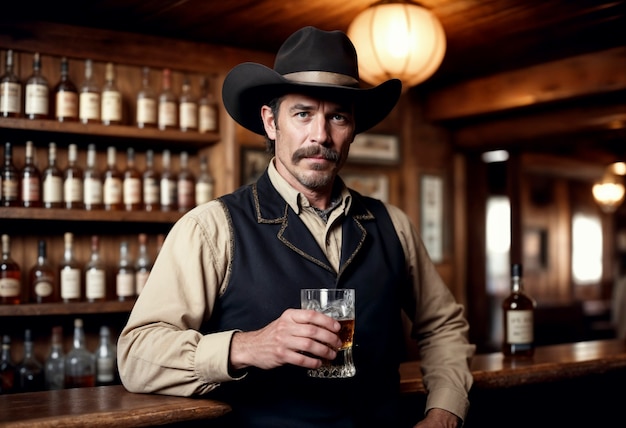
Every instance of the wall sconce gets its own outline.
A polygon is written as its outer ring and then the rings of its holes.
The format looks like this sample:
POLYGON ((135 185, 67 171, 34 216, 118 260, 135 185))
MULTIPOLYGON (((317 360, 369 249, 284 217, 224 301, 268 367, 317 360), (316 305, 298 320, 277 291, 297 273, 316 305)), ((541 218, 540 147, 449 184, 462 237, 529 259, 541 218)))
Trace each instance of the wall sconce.
POLYGON ((372 4, 355 18, 347 30, 347 34, 357 49, 360 78, 373 85, 377 85, 391 78, 397 78, 401 80, 405 90, 429 78, 440 66, 446 50, 446 39, 442 25, 432 12, 409 0, 384 0, 372 4))
POLYGON ((613 213, 620 205, 623 201, 625 196, 626 190, 622 176, 626 173, 626 165, 622 162, 617 162, 607 167, 602 179, 594 184, 592 190, 594 198, 604 213, 613 213))

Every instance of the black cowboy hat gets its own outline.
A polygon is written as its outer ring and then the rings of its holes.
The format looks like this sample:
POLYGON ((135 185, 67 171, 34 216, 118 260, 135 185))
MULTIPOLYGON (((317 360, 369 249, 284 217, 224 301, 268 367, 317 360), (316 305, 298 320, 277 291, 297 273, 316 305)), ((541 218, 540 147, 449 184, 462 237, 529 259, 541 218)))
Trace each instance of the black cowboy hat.
POLYGON ((233 119, 246 128, 260 135, 265 135, 260 112, 262 106, 268 104, 272 99, 288 93, 300 93, 318 98, 352 102, 354 107, 355 121, 355 133, 366 131, 384 119, 396 105, 401 93, 401 82, 397 79, 391 79, 375 87, 367 88, 360 88, 356 51, 352 43, 345 33, 338 31, 324 31, 308 26, 297 31, 286 40, 278 51, 273 70, 261 64, 249 62, 237 65, 228 74, 223 83, 222 97, 226 109, 233 119))

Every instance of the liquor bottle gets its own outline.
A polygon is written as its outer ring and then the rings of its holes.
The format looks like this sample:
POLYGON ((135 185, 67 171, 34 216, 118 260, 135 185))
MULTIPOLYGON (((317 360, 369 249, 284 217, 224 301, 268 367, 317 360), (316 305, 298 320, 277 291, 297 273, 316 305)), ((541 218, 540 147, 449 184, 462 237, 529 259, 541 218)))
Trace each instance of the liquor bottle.
POLYGON ((91 387, 95 386, 95 381, 96 367, 94 355, 87 349, 83 323, 81 318, 74 319, 74 325, 73 348, 65 355, 65 388, 91 387))
POLYGON ((200 97, 198 101, 199 108, 198 109, 199 116, 198 125, 198 129, 200 133, 217 132, 218 128, 218 105, 214 95, 210 84, 210 80, 206 77, 202 77, 200 84, 200 97))
POLYGON ((62 326, 56 326, 52 328, 51 343, 50 351, 44 363, 44 370, 45 386, 47 390, 59 390, 64 388, 65 384, 65 357, 63 349, 63 343, 62 326))
POLYGON ((165 238, 165 234, 158 234, 157 237, 157 244, 156 246, 155 261, 162 248, 165 238))
POLYGON ((25 85, 25 116, 29 119, 47 119, 49 116, 49 106, 50 102, 49 97, 49 85, 48 81, 41 73, 41 58, 39 53, 35 53, 33 57, 33 70, 31 76, 27 78, 25 85))
POLYGON ((189 169, 188 166, 188 154, 185 150, 180 153, 180 165, 177 180, 177 204, 179 212, 185 212, 192 208, 196 205, 195 200, 195 177, 189 169))
POLYGON ((127 150, 127 157, 126 168, 123 177, 123 192, 122 190, 124 206, 127 211, 134 211, 142 209, 142 189, 141 174, 137 169, 135 165, 135 154, 134 149, 129 147, 127 150))
POLYGON ((181 131, 198 131, 198 104, 192 93, 191 84, 188 76, 185 74, 183 81, 179 105, 179 123, 181 131))
POLYGON ((42 363, 36 358, 34 351, 34 344, 32 338, 32 334, 30 329, 26 329, 24 339, 24 356, 22 361, 17 368, 18 392, 32 392, 44 390, 44 372, 42 363))
POLYGON ((42 179, 43 185, 42 199, 44 208, 60 208, 63 204, 63 175, 57 164, 56 144, 52 141, 49 145, 48 158, 48 167, 44 170, 42 179))
POLYGON ((93 74, 93 61, 90 59, 85 59, 85 72, 84 79, 80 86, 79 105, 79 118, 82 123, 101 123, 101 94, 100 89, 95 81, 93 74))
POLYGON ((55 119, 59 121, 78 121, 78 92, 76 86, 69 77, 69 66, 67 58, 63 57, 61 60, 61 77, 54 89, 55 103, 55 119))
POLYGON ((20 80, 13 70, 14 61, 12 50, 7 50, 6 53, 5 70, 2 76, 0 76, 0 117, 19 117, 21 114, 21 91, 22 89, 20 80))
POLYGON ((142 175, 143 187, 143 197, 144 209, 147 211, 155 211, 160 209, 160 180, 158 175, 154 169, 154 151, 150 149, 146 151, 146 168, 142 175))
POLYGON ((88 302, 100 302, 106 300, 106 267, 100 255, 99 237, 96 235, 91 236, 91 257, 85 268, 85 297, 88 302))
POLYGON ((512 264, 511 293, 502 303, 504 332, 503 351, 504 355, 509 356, 532 356, 534 352, 534 311, 536 306, 536 302, 524 292, 523 283, 522 264, 512 264))
POLYGON ((19 194, 19 173, 13 162, 12 149, 12 145, 9 141, 5 143, 4 158, 4 163, 0 177, 1 189, 2 187, 1 196, 1 206, 17 206, 21 205, 19 194))
POLYGON ((133 300, 135 297, 135 273, 133 264, 129 252, 128 243, 124 241, 120 243, 120 254, 119 261, 116 273, 116 294, 119 301, 124 301, 133 300))
POLYGON ((21 194, 22 206, 27 207, 40 207, 42 204, 41 192, 42 194, 41 173, 35 164, 34 159, 34 150, 32 141, 27 141, 25 148, 25 164, 21 172, 21 194))
POLYGON ((112 343, 110 331, 107 326, 102 326, 100 329, 100 343, 95 353, 96 363, 96 385, 101 386, 108 385, 112 385, 116 383, 117 365, 116 350, 116 346, 112 343))
POLYGON ((139 247, 138 248, 138 254, 135 269, 135 294, 139 295, 143 289, 148 278, 152 267, 152 263, 147 248, 147 235, 141 232, 138 236, 139 247))
POLYGON ((176 207, 177 197, 176 193, 177 187, 177 179, 171 168, 171 156, 170 151, 166 149, 162 154, 162 169, 160 179, 160 202, 162 211, 175 211, 176 207))
POLYGON ((37 262, 31 268, 29 276, 30 280, 29 294, 31 303, 49 303, 57 301, 57 288, 56 273, 47 256, 47 246, 45 240, 39 240, 38 245, 38 255, 37 262))
POLYGON ((87 166, 84 173, 83 192, 83 198, 84 208, 87 210, 95 210, 102 209, 103 205, 103 184, 101 175, 96 165, 96 148, 94 144, 89 144, 87 152, 87 166))
POLYGON ((81 270, 79 264, 74 255, 73 241, 74 237, 72 233, 68 232, 64 234, 64 256, 59 266, 60 270, 60 292, 62 301, 66 303, 71 302, 77 302, 81 300, 81 270))
POLYGON ((4 233, 1 238, 2 240, 2 259, 0 265, 0 304, 17 304, 21 303, 22 294, 21 283, 21 270, 19 265, 11 258, 10 245, 10 236, 4 233))
POLYGON ((13 362, 11 352, 11 341, 10 336, 5 334, 2 338, 2 342, 0 356, 0 395, 16 392, 16 364, 13 362))
POLYGON ((203 154, 200 158, 200 173, 196 181, 195 188, 195 192, 196 206, 210 201, 214 198, 214 180, 208 169, 208 158, 203 154))
POLYGON ((162 83, 162 89, 159 95, 158 104, 158 126, 160 130, 171 129, 176 129, 178 116, 177 111, 178 104, 177 99, 171 88, 171 71, 167 68, 163 70, 162 83))
POLYGON ((101 113, 102 123, 106 125, 122 124, 122 95, 117 86, 115 72, 114 64, 110 62, 106 64, 105 79, 105 84, 102 90, 102 104, 101 113))
POLYGON ((70 144, 68 148, 68 165, 64 172, 64 187, 63 191, 64 199, 64 205, 66 209, 84 209, 83 196, 83 182, 84 178, 82 169, 77 164, 77 148, 76 144, 70 144))
POLYGON ((123 205, 123 198, 122 193, 123 189, 122 176, 121 172, 116 168, 116 150, 114 146, 109 146, 107 152, 107 168, 104 173, 103 190, 103 194, 104 210, 121 210, 123 205))
POLYGON ((136 123, 138 128, 153 128, 157 126, 157 99, 156 94, 151 85, 150 80, 150 68, 145 66, 142 70, 142 86, 140 90, 137 94, 136 113, 136 123))

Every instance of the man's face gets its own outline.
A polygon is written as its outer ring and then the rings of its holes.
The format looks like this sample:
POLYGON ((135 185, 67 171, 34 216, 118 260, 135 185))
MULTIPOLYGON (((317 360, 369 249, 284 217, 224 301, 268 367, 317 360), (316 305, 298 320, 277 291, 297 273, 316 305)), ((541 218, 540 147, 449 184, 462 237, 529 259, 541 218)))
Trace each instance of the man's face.
POLYGON ((261 111, 268 138, 275 140, 276 169, 292 186, 301 191, 330 192, 335 177, 346 161, 350 145, 354 137, 354 119, 351 105, 343 105, 330 101, 325 101, 299 94, 288 94, 281 98, 276 119, 270 108, 265 105, 261 111))

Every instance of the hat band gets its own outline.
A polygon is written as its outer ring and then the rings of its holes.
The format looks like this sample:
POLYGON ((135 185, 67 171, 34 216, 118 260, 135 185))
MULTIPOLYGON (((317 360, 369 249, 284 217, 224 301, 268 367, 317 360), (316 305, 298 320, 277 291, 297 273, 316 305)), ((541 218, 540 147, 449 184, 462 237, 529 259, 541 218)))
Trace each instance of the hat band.
POLYGON ((358 80, 350 76, 338 73, 318 71, 305 71, 301 72, 289 73, 282 76, 289 80, 300 83, 319 84, 324 84, 340 86, 354 86, 359 84, 358 80))

